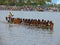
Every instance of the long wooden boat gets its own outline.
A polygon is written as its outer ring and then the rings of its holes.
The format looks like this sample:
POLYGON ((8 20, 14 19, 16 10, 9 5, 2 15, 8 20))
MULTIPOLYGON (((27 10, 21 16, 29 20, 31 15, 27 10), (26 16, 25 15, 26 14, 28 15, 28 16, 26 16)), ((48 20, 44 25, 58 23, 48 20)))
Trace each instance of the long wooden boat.
MULTIPOLYGON (((8 21, 8 23, 12 23, 12 24, 20 24, 22 23, 29 26, 31 26, 31 21, 30 20, 24 20, 19 18, 13 18, 11 19, 11 22, 8 21)), ((39 24, 37 24, 38 22, 35 20, 36 22, 33 21, 34 23, 36 23, 36 24, 32 24, 32 26, 38 27, 38 28, 42 28, 42 29, 53 29, 53 26, 48 25, 47 27, 46 25, 39 25, 39 24), (36 24, 37 24, 37 25, 36 24)))

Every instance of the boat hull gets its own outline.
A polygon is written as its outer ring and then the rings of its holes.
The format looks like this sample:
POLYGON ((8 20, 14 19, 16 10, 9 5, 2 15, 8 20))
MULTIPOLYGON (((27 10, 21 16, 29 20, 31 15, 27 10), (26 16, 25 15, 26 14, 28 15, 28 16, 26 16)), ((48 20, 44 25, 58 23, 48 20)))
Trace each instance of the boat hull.
POLYGON ((53 24, 51 27, 51 25, 39 24, 37 20, 34 20, 30 21, 30 19, 23 19, 25 20, 18 18, 13 18, 12 17, 11 22, 8 23, 17 24, 22 24, 27 25, 32 27, 33 26, 38 27, 36 28, 47 29, 53 29, 53 24))

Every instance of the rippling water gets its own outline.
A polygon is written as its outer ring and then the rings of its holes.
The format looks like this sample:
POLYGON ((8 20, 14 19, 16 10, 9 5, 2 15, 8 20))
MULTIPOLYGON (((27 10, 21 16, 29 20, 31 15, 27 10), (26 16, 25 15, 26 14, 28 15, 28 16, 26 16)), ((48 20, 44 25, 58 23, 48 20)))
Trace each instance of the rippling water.
POLYGON ((26 12, 22 11, 2 11, 4 10, 0 11, 0 45, 60 45, 60 19, 59 21, 60 17, 60 12, 41 12, 31 11, 33 12, 27 11, 29 12, 25 11, 26 12), (8 12, 12 12, 13 15, 14 13, 14 17, 24 18, 33 19, 31 18, 35 19, 39 19, 52 20, 54 23, 54 27, 53 31, 48 30, 50 29, 46 30, 47 29, 41 29, 29 26, 22 25, 8 24, 5 19, 5 18, 8 13, 8 12))

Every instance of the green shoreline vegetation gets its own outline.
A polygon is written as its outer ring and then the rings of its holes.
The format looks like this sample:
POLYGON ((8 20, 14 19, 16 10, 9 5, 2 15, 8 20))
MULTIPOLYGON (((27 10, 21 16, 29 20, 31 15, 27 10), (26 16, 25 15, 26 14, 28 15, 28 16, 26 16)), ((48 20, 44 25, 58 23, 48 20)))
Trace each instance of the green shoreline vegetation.
POLYGON ((17 6, 30 5, 45 5, 47 3, 45 2, 50 2, 51 4, 51 0, 26 0, 28 1, 21 0, 0 0, 0 5, 8 5, 12 6, 16 5, 17 6))
MULTIPOLYGON (((60 4, 54 4, 53 5, 52 0, 0 0, 0 9, 5 10, 3 9, 11 10, 11 9, 14 10, 18 10, 22 9, 26 10, 30 10, 30 9, 33 10, 37 9, 38 11, 42 11, 46 9, 48 9, 48 10, 52 8, 54 8, 56 9, 57 7, 60 12, 60 4), (12 8, 13 8, 14 9, 12 9, 12 8), (29 9, 28 9, 28 8, 29 8, 29 9)), ((53 9, 53 10, 54 10, 55 9, 53 9)))
POLYGON ((42 5, 48 7, 55 5, 53 6, 60 8, 60 4, 54 4, 53 5, 52 0, 0 0, 0 5, 3 5, 12 6, 16 5, 14 6, 18 6, 31 5, 35 6, 38 5, 42 5))

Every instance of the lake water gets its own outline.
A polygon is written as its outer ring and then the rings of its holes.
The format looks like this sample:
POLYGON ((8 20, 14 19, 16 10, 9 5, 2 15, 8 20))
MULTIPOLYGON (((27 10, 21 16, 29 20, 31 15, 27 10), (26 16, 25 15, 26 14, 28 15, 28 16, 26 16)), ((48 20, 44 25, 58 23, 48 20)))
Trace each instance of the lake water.
POLYGON ((0 11, 0 45, 60 45, 60 12, 42 12, 30 11, 32 12, 28 11, 29 12, 25 11, 2 11, 4 10, 0 11), (34 19, 39 19, 52 20, 54 22, 54 26, 53 31, 51 31, 48 29, 49 30, 43 29, 41 29, 37 28, 24 25, 21 25, 9 24, 6 22, 5 18, 8 13, 8 12, 12 12, 12 14, 14 14, 15 19, 17 17, 21 18, 34 19))

